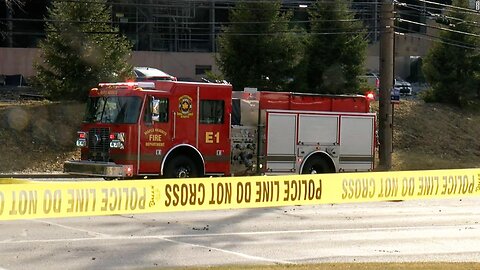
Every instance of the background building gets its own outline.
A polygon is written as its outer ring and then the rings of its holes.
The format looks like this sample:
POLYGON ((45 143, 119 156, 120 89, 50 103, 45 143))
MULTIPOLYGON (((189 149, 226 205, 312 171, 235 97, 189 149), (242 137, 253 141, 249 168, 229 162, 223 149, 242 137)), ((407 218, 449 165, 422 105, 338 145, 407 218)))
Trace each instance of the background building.
MULTIPOLYGON (((134 53, 131 61, 134 65, 156 67, 180 78, 197 79, 203 76, 206 70, 218 71, 215 64, 216 40, 223 26, 228 25, 228 12, 235 4, 237 0, 110 0, 112 16, 112 25, 117 26, 134 44, 134 53)), ((38 54, 37 45, 40 40, 45 37, 44 22, 51 0, 26 0, 24 6, 9 8, 4 0, 0 5, 0 74, 21 74, 28 77, 34 74, 32 63, 38 54)), ((423 56, 430 45, 430 41, 421 37, 429 31, 427 27, 405 22, 399 22, 396 31, 409 34, 404 36, 396 35, 396 73, 408 78, 411 59, 423 56)), ((358 18, 363 20, 367 28, 370 45, 366 67, 371 70, 378 70, 379 13, 381 1, 375 0, 352 0, 352 7, 356 12, 358 18)), ((397 16, 422 23, 428 23, 429 14, 442 11, 438 6, 427 5, 425 1, 401 0, 405 5, 397 5, 397 16)), ((284 0, 282 8, 294 11, 294 20, 301 22, 307 20, 307 9, 314 1, 310 0, 300 1, 284 0)), ((435 1, 447 4, 452 1, 435 1)))

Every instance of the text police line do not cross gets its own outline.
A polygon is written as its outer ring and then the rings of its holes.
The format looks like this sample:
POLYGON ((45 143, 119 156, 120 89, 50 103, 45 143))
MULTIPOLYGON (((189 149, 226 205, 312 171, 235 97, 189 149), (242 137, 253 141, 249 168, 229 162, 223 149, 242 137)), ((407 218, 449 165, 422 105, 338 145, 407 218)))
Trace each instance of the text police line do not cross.
POLYGON ((474 196, 480 195, 480 169, 357 173, 280 176, 230 177, 187 179, 138 180, 110 182, 53 182, 10 184, 1 185, 0 194, 0 220, 109 215, 119 214, 154 213, 180 211, 274 207, 300 205, 383 201, 388 200, 406 200, 474 196))

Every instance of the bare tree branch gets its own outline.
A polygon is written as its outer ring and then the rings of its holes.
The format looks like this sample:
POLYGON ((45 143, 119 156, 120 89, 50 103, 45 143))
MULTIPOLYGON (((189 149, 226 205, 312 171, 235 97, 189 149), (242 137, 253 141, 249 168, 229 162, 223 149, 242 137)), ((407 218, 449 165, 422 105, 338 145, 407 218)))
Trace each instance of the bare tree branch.
POLYGON ((12 32, 13 25, 11 20, 13 15, 13 9, 15 6, 20 8, 22 9, 23 8, 25 4, 25 0, 3 0, 5 3, 6 7, 5 14, 6 19, 7 17, 7 22, 1 24, 6 25, 7 30, 3 32, 0 28, 0 35, 1 39, 7 37, 8 39, 8 43, 10 47, 12 43, 12 36, 8 37, 8 32, 12 32))
POLYGON ((22 7, 24 6, 25 2, 24 0, 4 0, 5 4, 6 4, 7 8, 13 8, 13 6, 17 6, 22 7))

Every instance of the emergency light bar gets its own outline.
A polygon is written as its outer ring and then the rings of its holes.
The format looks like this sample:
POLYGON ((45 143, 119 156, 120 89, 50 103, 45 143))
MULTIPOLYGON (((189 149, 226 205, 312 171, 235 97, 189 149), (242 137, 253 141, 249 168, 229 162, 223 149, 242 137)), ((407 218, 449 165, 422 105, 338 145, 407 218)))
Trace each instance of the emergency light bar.
POLYGON ((132 87, 148 89, 155 89, 155 83, 153 82, 122 82, 118 83, 99 83, 99 87, 132 87))

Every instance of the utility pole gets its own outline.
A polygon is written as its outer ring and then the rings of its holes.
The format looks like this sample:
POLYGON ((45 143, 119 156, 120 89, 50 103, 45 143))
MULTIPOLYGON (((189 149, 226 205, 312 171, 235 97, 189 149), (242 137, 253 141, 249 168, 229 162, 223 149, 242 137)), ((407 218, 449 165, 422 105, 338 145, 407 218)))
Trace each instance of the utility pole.
POLYGON ((393 0, 383 0, 382 3, 380 15, 381 20, 380 35, 380 63, 379 67, 380 75, 380 86, 379 109, 379 169, 384 170, 389 170, 392 165, 392 116, 391 91, 393 87, 394 74, 394 5, 393 0))

